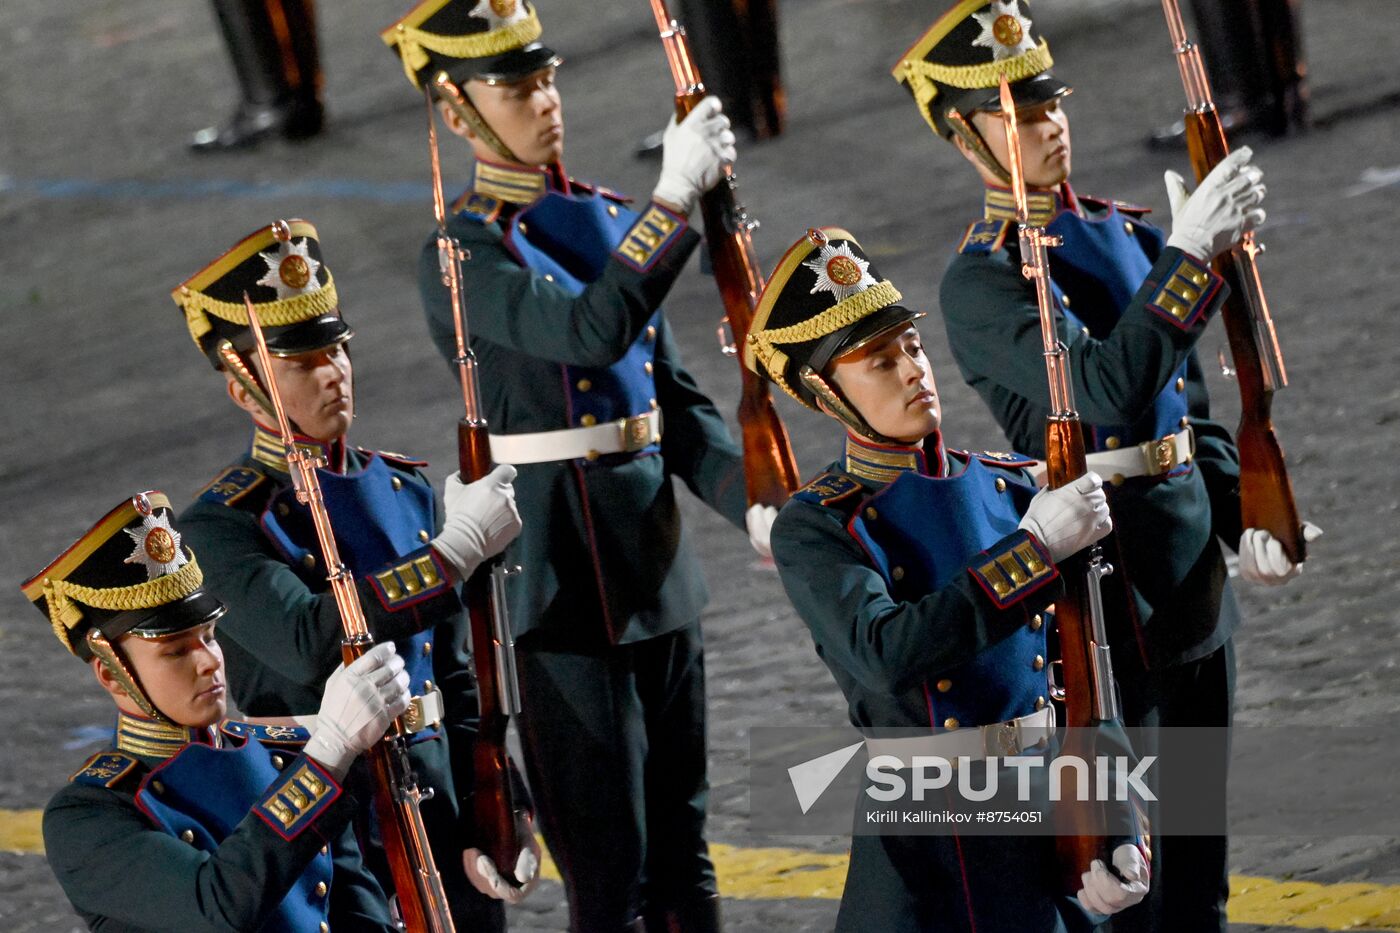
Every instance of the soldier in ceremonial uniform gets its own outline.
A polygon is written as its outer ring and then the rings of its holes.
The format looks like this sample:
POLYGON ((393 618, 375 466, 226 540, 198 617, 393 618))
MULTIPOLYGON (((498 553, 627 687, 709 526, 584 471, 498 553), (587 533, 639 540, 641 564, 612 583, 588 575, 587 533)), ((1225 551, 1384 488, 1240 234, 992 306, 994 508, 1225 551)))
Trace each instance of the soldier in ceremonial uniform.
POLYGON ((145 492, 121 503, 22 587, 68 651, 87 663, 118 709, 112 744, 92 757, 51 800, 42 817, 46 856, 67 896, 89 928, 107 930, 256 931, 393 931, 384 890, 364 867, 350 824, 361 803, 341 784, 352 761, 382 737, 393 719, 408 707, 407 674, 392 644, 383 644, 329 676, 311 732, 297 726, 270 727, 223 719, 227 706, 222 655, 214 628, 226 607, 204 587, 201 567, 172 522, 170 501, 160 492, 145 492))
MULTIPOLYGON (((479 870, 471 815, 472 753, 477 710, 475 681, 467 648, 467 624, 455 586, 484 558, 499 552, 520 529, 507 466, 468 486, 449 476, 443 506, 415 459, 350 446, 345 438, 354 414, 352 366, 346 344, 353 332, 339 313, 336 289, 313 225, 296 219, 261 228, 172 291, 200 351, 219 371, 232 402, 250 415, 251 440, 245 451, 213 480, 181 516, 187 538, 203 557, 212 585, 225 595, 230 609, 223 625, 232 694, 240 710, 252 717, 278 717, 308 713, 339 656, 342 628, 309 510, 296 499, 275 418, 270 414, 242 299, 246 292, 258 310, 288 418, 301 446, 326 460, 318 473, 342 560, 352 573, 375 640, 394 641, 406 662, 415 699, 410 758, 421 785, 434 789, 422 812, 457 925, 469 929, 501 929, 505 915, 495 897, 518 899, 520 891, 479 870)), ((379 846, 365 842, 366 861, 388 888, 392 884, 379 846)), ((377 833, 375 826, 360 827, 362 841, 377 833)))
MULTIPOLYGON (((846 698, 852 723, 869 737, 894 726, 920 730, 916 736, 867 738, 871 754, 891 754, 905 761, 916 755, 981 759, 987 746, 1029 756, 1050 746, 1056 725, 1049 698, 1045 612, 1063 589, 1057 563, 1107 534, 1111 525, 1101 479, 1091 472, 1060 489, 1036 493, 1027 459, 1000 453, 978 454, 944 448, 938 392, 914 320, 922 315, 903 306, 896 286, 881 278, 850 232, 832 227, 810 230, 781 259, 762 296, 746 348, 745 363, 805 405, 840 420, 847 432, 843 456, 786 503, 772 530, 772 549, 784 587, 846 698), (1017 737, 1015 749, 983 741, 1010 728, 1017 737)), ((1053 840, 1047 836, 856 836, 837 930, 1032 932, 1087 930, 1102 917, 1142 898, 1150 875, 1136 838, 1113 848, 1114 876, 1100 861, 1084 874, 1077 901, 1057 890, 1053 840)))
MULTIPOLYGON (((569 179, 561 167, 564 128, 555 72, 560 57, 544 44, 535 9, 523 1, 426 0, 383 33, 414 85, 433 87, 445 125, 468 142, 475 157, 472 187, 457 203, 447 230, 472 252, 463 270, 472 345, 480 365, 493 459, 520 467, 517 489, 525 530, 507 556, 525 570, 509 582, 509 603, 519 660, 523 710, 519 723, 528 776, 540 809, 542 830, 564 878, 574 931, 709 930, 719 927, 718 896, 704 835, 706 775, 703 661, 699 617, 707 595, 679 517, 671 480, 674 476, 734 524, 763 539, 773 510, 746 509, 742 456, 714 407, 683 367, 660 304, 699 240, 686 217, 734 154, 734 136, 713 97, 668 129, 661 177, 650 201, 633 210, 622 196, 569 179)), ((456 357, 454 324, 433 238, 421 255, 420 286, 432 338, 445 359, 456 357)))
MULTIPOLYGON (((1109 632, 1127 725, 1226 727, 1231 723, 1234 686, 1233 634, 1239 619, 1219 541, 1239 549, 1241 577, 1266 583, 1282 582, 1298 572, 1266 530, 1241 528, 1238 456, 1230 432, 1212 419, 1201 366, 1193 347, 1228 290, 1209 262, 1264 219, 1262 175, 1245 147, 1232 152, 1189 196, 1179 175, 1167 173, 1172 228, 1168 237, 1144 219, 1145 209, 1080 195, 1068 185, 1071 159, 1069 120, 1061 102, 1071 88, 1049 72, 1053 60, 1021 0, 958 4, 922 35, 893 68, 932 130, 956 145, 983 183, 984 216, 969 226, 941 282, 940 301, 950 346, 964 380, 982 396, 1015 449, 1043 457, 1045 421, 1050 405, 1034 286, 1023 278, 998 94, 998 74, 1007 73, 1015 98, 1032 221, 1063 240, 1049 251, 1051 282, 1072 367, 1076 403, 1084 425, 1089 467, 1106 477, 1121 553, 1107 556, 1131 584, 1131 597, 1109 606, 1109 632)), ((1115 919, 1115 929, 1224 930, 1228 884, 1225 838, 1173 836, 1169 819, 1160 819, 1153 896, 1133 915, 1115 919)), ((1163 799, 1169 797, 1172 761, 1162 762, 1163 799)), ((1229 745, 1223 739, 1211 765, 1223 771, 1229 745)))

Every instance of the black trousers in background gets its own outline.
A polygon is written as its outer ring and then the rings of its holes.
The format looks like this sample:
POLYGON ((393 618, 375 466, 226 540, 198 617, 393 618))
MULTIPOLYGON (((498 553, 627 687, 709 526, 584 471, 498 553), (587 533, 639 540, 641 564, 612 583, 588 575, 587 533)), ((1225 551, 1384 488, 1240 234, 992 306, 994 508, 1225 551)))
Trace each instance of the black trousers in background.
POLYGON ((517 646, 523 709, 519 724, 526 768, 544 838, 564 880, 570 912, 570 929, 576 933, 619 933, 644 911, 676 910, 714 897, 718 888, 704 835, 707 790, 704 667, 699 623, 637 643, 583 650, 550 645, 540 632, 530 633, 517 646))

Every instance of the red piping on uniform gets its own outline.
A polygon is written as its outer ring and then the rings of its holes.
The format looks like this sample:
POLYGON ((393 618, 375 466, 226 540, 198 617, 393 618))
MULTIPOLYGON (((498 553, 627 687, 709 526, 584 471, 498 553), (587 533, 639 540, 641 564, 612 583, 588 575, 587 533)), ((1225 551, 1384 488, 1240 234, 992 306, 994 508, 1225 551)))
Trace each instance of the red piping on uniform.
POLYGON ((621 633, 615 631, 608 606, 599 559, 599 553, 593 526, 586 485, 582 468, 575 462, 570 462, 577 478, 585 526, 589 542, 591 558, 597 586, 600 606, 610 641, 616 644, 621 633))

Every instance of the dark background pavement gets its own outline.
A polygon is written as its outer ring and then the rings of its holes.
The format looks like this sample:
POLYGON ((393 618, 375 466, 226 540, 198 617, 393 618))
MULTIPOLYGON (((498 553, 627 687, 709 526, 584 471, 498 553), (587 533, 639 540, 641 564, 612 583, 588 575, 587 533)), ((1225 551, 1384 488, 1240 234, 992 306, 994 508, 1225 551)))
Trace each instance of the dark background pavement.
MULTIPOLYGON (((231 72, 207 8, 158 0, 8 1, 0 19, 0 437, 0 706, 9 716, 0 764, 0 808, 38 808, 91 751, 111 708, 78 664, 64 654, 16 586, 125 495, 153 486, 186 503, 244 444, 244 422, 193 347, 168 290, 261 223, 296 215, 315 221, 357 339, 358 443, 430 457, 439 477, 453 460, 454 384, 428 342, 413 281, 417 250, 431 224, 423 111, 394 57, 376 38, 399 5, 351 0, 321 4, 330 122, 328 134, 306 145, 273 144, 253 155, 195 158, 183 148, 189 133, 232 108, 231 72)), ((1239 640, 1241 722, 1382 725, 1398 712, 1396 604, 1400 597, 1399 481, 1393 464, 1400 431, 1400 305, 1392 233, 1400 213, 1400 76, 1393 67, 1400 31, 1393 0, 1334 0, 1305 6, 1318 132, 1255 146, 1269 186, 1264 272, 1293 382, 1274 410, 1305 514, 1327 529, 1304 576, 1282 590, 1240 589, 1248 620, 1239 640)), ((791 125, 780 141, 741 147, 738 170, 746 202, 763 223, 755 238, 766 267, 808 226, 838 223, 852 230, 910 303, 931 312, 924 328, 944 399, 947 440, 954 446, 1000 449, 1004 441, 950 362, 937 314, 937 282, 953 242, 979 211, 977 184, 952 148, 933 138, 887 69, 944 6, 909 0, 788 0, 780 10, 791 125)), ((750 725, 841 723, 844 706, 771 573, 753 570, 747 542, 716 516, 687 500, 714 594, 706 622, 710 677, 713 840, 743 846, 774 844, 841 852, 841 839, 758 839, 747 832, 746 760, 750 725)), ((1043 0, 1035 6, 1063 77, 1071 80, 1077 190, 1167 209, 1160 174, 1171 166, 1188 174, 1185 157, 1148 153, 1139 140, 1178 111, 1181 93, 1159 10, 1148 0, 1043 0)), ((570 172, 646 198, 658 167, 627 155, 637 140, 667 120, 671 83, 645 4, 540 0, 547 40, 561 51, 570 172)), ((1394 838, 1237 839, 1234 872, 1320 881, 1400 881, 1400 846, 1394 838)), ((738 399, 734 363, 715 352, 716 291, 692 264, 667 305, 690 366, 726 412, 738 399)), ((0 928, 65 932, 78 926, 39 855, 0 854, 0 928)), ((729 901, 731 930, 829 929, 835 901, 729 901)), ((781 400, 806 477, 836 456, 837 430, 781 400)), ((515 917, 516 930, 562 929, 559 889, 548 884, 515 917)), ((1213 389, 1223 420, 1234 421, 1234 388, 1214 375, 1213 389)), ((465 150, 448 146, 449 188, 465 177, 465 150)), ((1208 359, 1226 340, 1216 324, 1201 344, 1208 359)))

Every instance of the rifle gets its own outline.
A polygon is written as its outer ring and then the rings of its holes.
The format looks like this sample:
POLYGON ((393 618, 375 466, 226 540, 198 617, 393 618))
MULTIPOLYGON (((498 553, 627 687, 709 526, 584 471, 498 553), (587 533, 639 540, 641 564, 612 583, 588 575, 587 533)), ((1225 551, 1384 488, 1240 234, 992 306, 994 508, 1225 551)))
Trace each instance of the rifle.
MULTIPOLYGON (((717 330, 723 353, 734 356, 745 343, 764 281, 753 250, 751 231, 758 226, 738 199, 737 180, 730 165, 725 167, 720 183, 700 197, 707 246, 726 315, 717 330)), ((787 432, 773 405, 767 382, 747 369, 740 358, 742 387, 738 418, 742 433, 747 502, 780 507, 801 483, 787 432)), ((676 87, 675 102, 677 120, 683 119, 706 96, 706 89, 690 54, 684 27, 671 17, 664 0, 649 0, 676 87)))
MULTIPOLYGON (((433 796, 432 788, 419 789, 408 758, 407 729, 402 716, 395 720, 385 738, 366 752, 374 782, 374 806, 404 925, 408 933, 454 933, 455 929, 440 876, 434 862, 420 808, 421 802, 433 796)), ((266 380, 266 393, 273 406, 298 502, 309 507, 343 628, 342 655, 347 666, 374 646, 350 571, 339 559, 338 549, 316 471, 325 461, 297 447, 287 418, 255 307, 245 292, 244 300, 258 355, 266 380)))
MULTIPOLYGON (((1306 555, 1304 535, 1282 449, 1270 417, 1274 392, 1287 387, 1287 374, 1255 260, 1265 249, 1248 230, 1239 244, 1214 259, 1214 268, 1232 287, 1222 312, 1241 398, 1241 419, 1235 435, 1240 458, 1240 493, 1243 527, 1265 528, 1280 542, 1292 563, 1301 563, 1306 555)), ((1177 0, 1162 0, 1163 7, 1188 102, 1183 116, 1191 162, 1199 182, 1231 151, 1214 102, 1199 48, 1187 38, 1177 0)))
MULTIPOLYGON (((464 583, 463 599, 468 613, 478 691, 479 723, 473 751, 473 809, 476 828, 483 838, 482 850, 492 859, 503 878, 522 883, 513 877, 519 856, 526 847, 520 809, 516 803, 506 739, 510 717, 520 713, 521 707, 513 640, 506 606, 505 578, 519 568, 507 569, 499 556, 483 562, 464 583)), ((458 469, 463 483, 482 479, 492 468, 487 422, 481 410, 476 358, 467 331, 461 262, 470 255, 447 231, 447 219, 431 89, 425 86, 439 264, 443 285, 449 289, 453 314, 457 365, 465 412, 457 426, 458 469)))
MULTIPOLYGON (((1091 761, 1090 727, 1121 718, 1106 630, 1101 580, 1115 571, 1096 542, 1083 558, 1073 558, 1064 572, 1065 596, 1055 602, 1055 616, 1061 651, 1061 678, 1070 736, 1063 751, 1091 761)), ((1011 190, 1015 201, 1023 274, 1035 287, 1052 408, 1046 422, 1047 488, 1060 488, 1088 472, 1082 425, 1075 407, 1067 347, 1060 337, 1050 285, 1047 248, 1060 245, 1061 239, 1030 223, 1015 107, 1009 84, 1004 74, 1000 78, 1000 98, 1008 147, 1011 190)), ((1055 839, 1062 881, 1071 893, 1081 886, 1080 876, 1095 858, 1112 865, 1106 833, 1107 816, 1102 805, 1094 805, 1090 796, 1079 798, 1074 768, 1067 768, 1061 774, 1071 782, 1063 788, 1060 800, 1077 801, 1056 813, 1062 830, 1055 839)))

